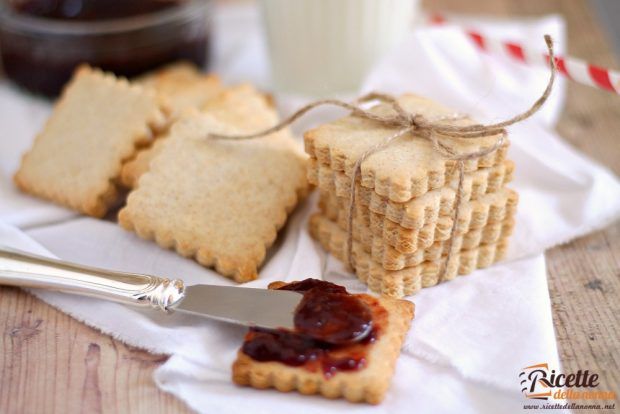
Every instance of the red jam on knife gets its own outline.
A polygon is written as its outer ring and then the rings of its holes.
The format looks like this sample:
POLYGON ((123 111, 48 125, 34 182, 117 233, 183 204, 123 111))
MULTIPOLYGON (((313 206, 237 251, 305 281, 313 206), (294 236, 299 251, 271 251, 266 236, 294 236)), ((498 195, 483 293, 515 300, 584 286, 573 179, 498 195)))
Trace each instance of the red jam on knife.
POLYGON ((313 372, 320 369, 327 379, 340 371, 352 371, 361 369, 366 366, 369 345, 376 341, 387 316, 385 309, 379 304, 378 300, 368 295, 350 295, 345 288, 331 283, 314 279, 307 279, 302 281, 285 285, 279 289, 296 291, 305 294, 295 314, 296 331, 251 328, 246 337, 241 351, 255 360, 263 362, 276 361, 291 366, 301 366, 313 372), (362 332, 369 332, 360 341, 354 341, 362 332))

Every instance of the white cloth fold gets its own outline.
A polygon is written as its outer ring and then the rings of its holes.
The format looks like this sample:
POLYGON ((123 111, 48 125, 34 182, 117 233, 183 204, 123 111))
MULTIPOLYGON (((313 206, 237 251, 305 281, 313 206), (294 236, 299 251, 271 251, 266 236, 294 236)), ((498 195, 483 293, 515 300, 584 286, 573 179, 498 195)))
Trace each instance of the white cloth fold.
MULTIPOLYGON (((518 412, 525 401, 516 378, 522 367, 540 362, 559 366, 550 308, 543 250, 600 227, 620 216, 620 185, 613 175, 567 146, 551 129, 563 103, 563 88, 560 80, 549 104, 534 118, 510 129, 512 147, 508 155, 517 163, 513 187, 521 194, 517 222, 508 261, 419 293, 411 299, 416 303, 416 317, 400 358, 389 394, 381 406, 373 407, 298 395, 234 387, 230 379, 230 367, 245 330, 238 327, 178 314, 166 316, 92 299, 41 291, 32 292, 59 309, 127 343, 172 357, 156 371, 157 385, 182 399, 199 412, 313 413, 352 412, 392 413, 419 412, 518 412)), ((23 95, 4 83, 0 85, 0 121, 5 131, 0 142, 0 244, 96 266, 182 278, 188 283, 233 284, 228 279, 125 231, 112 222, 86 218, 15 192, 10 177, 50 108, 41 102, 23 95)), ((548 74, 544 68, 532 68, 481 53, 458 28, 421 28, 411 34, 397 51, 377 66, 363 88, 396 93, 408 91, 426 95, 486 121, 500 120, 528 107, 543 89, 548 74)), ((247 286, 266 286, 270 281, 321 277, 343 284, 356 293, 366 289, 310 238, 305 227, 316 202, 313 196, 295 211, 259 278, 247 286)), ((256 14, 250 9, 216 9, 215 67, 224 72, 231 66, 227 81, 255 80, 266 83, 263 46, 256 34, 256 14), (253 48, 242 46, 245 38, 252 38, 253 48)), ((563 50, 564 22, 553 17, 526 21, 481 22, 478 26, 488 34, 531 43, 550 32, 563 50)), ((320 120, 332 120, 333 112, 321 112, 320 120)))

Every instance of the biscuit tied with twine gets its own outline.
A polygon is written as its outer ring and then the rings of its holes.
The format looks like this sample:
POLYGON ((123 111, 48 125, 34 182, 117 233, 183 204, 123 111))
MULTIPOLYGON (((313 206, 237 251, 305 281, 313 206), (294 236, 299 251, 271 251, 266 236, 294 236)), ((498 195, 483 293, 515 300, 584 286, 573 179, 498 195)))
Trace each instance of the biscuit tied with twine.
POLYGON ((557 71, 552 38, 546 34, 544 38, 547 48, 550 67, 550 76, 545 89, 540 97, 524 112, 504 121, 486 125, 478 124, 463 126, 446 124, 444 119, 437 121, 431 121, 420 115, 407 112, 392 95, 373 92, 365 95, 350 103, 333 99, 318 100, 307 104, 279 123, 265 130, 250 134, 209 134, 207 138, 226 140, 246 140, 264 137, 288 127, 308 112, 319 106, 332 105, 349 110, 352 115, 373 121, 380 125, 392 128, 396 131, 379 142, 367 149, 355 163, 353 176, 351 178, 351 190, 348 206, 346 255, 347 263, 351 269, 355 268, 352 254, 353 238, 353 218, 356 196, 355 186, 361 174, 361 165, 367 158, 389 146, 394 140, 406 134, 415 132, 416 136, 428 140, 432 145, 435 152, 447 159, 455 161, 458 172, 458 178, 452 228, 447 248, 448 252, 438 279, 438 284, 443 280, 456 253, 453 242, 457 226, 457 221, 463 201, 464 171, 465 161, 479 158, 494 152, 504 144, 507 134, 505 128, 529 118, 541 108, 551 94, 557 71), (496 135, 499 137, 494 144, 478 151, 459 153, 443 142, 458 139, 479 139, 496 135), (389 104, 393 110, 393 114, 385 116, 372 113, 359 106, 370 102, 377 102, 389 104))

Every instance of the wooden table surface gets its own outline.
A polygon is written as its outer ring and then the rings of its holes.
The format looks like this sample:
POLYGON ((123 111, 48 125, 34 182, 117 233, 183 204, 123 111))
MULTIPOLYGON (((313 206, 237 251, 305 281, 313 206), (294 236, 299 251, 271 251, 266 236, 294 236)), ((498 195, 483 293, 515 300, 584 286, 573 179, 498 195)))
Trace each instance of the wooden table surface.
MULTIPOLYGON (((132 412, 165 413, 189 412, 188 408, 175 398, 158 390, 152 381, 152 373, 166 358, 129 347, 78 322, 18 289, 0 288, 0 413, 132 412)), ((587 369, 600 374, 601 389, 620 391, 620 299, 620 223, 615 223, 608 228, 547 252, 548 276, 555 328, 562 363, 566 372, 587 369)), ((507 0, 479 0, 468 2, 456 0, 425 1, 428 10, 501 16, 562 14, 568 22, 568 53, 605 66, 618 68, 618 64, 587 0, 545 0, 529 1, 507 0)), ((572 83, 568 87, 567 105, 558 127, 559 133, 573 145, 620 174, 620 97, 572 83)))

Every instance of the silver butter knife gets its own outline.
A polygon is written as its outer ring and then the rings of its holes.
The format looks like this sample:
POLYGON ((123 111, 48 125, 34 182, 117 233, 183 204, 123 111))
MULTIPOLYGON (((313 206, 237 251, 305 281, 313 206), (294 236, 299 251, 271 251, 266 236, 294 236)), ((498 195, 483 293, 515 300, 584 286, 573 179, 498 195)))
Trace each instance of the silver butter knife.
POLYGON ((224 321, 236 324, 274 329, 279 328, 294 329, 294 312, 304 295, 292 291, 206 285, 185 286, 181 279, 171 279, 142 274, 119 272, 95 268, 33 255, 10 249, 0 248, 0 285, 36 288, 40 288, 119 302, 125 304, 154 308, 164 312, 175 311, 224 321))

